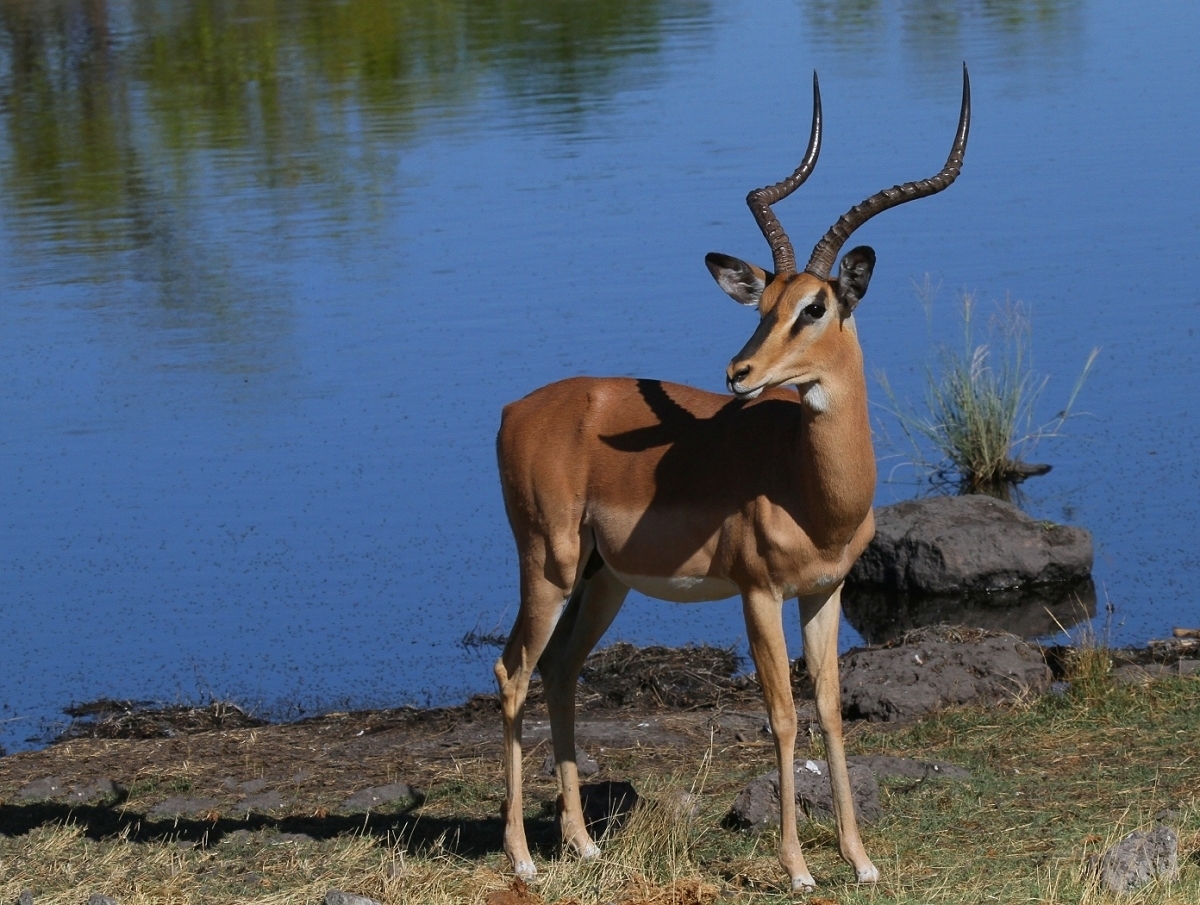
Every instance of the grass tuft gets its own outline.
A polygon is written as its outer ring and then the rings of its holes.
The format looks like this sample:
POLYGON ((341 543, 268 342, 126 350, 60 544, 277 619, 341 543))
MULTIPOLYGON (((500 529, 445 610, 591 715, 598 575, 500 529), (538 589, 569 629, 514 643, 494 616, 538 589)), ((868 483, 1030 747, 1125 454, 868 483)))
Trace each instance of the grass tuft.
MULTIPOLYGON (((924 411, 899 400, 882 371, 876 375, 912 451, 911 461, 940 480, 958 484, 963 492, 988 492, 1003 496, 1007 487, 1049 470, 1049 466, 1028 464, 1026 458, 1041 440, 1059 435, 1099 354, 1099 347, 1091 351, 1064 407, 1053 419, 1039 426, 1035 421, 1035 407, 1049 379, 1034 372, 1032 361, 1032 327, 1030 313, 1021 302, 1005 302, 990 319, 985 342, 976 342, 977 303, 973 294, 962 293, 963 348, 940 347, 934 363, 926 368, 926 395, 924 411)), ((936 291, 928 277, 917 292, 930 320, 936 291)))

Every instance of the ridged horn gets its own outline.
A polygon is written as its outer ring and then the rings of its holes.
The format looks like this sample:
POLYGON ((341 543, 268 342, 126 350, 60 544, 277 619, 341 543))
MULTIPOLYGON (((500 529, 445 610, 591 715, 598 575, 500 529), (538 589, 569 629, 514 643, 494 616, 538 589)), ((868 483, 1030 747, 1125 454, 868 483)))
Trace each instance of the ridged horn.
POLYGON ((814 248, 805 271, 822 279, 828 279, 834 262, 840 250, 851 234, 874 216, 895 206, 932 195, 943 190, 953 183, 961 171, 968 137, 970 121, 970 85, 967 67, 964 62, 962 100, 958 128, 947 162, 940 172, 931 178, 903 184, 879 192, 852 208, 836 222, 814 248))
POLYGON ((822 135, 821 102, 817 72, 813 73, 813 109, 811 130, 808 148, 800 165, 790 177, 778 183, 751 191, 747 197, 747 203, 771 249, 775 274, 790 274, 796 272, 794 251, 789 239, 770 206, 785 198, 806 181, 815 166, 819 155, 822 135))

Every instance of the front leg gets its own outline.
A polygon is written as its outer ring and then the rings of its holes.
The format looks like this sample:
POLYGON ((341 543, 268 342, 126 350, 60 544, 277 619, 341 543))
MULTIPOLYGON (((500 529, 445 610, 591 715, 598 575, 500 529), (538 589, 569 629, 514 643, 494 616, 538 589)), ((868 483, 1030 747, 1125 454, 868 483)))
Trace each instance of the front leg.
POLYGON ((789 876, 793 892, 815 889, 815 882, 806 865, 798 838, 795 794, 794 751, 797 728, 797 720, 790 680, 790 668, 782 622, 782 600, 770 591, 751 590, 743 592, 743 606, 750 649, 762 688, 775 745, 779 773, 780 819, 779 861, 789 876))
POLYGON ((809 674, 814 683, 818 716, 824 739, 832 789, 834 810, 838 831, 840 853, 847 862, 854 865, 859 883, 876 882, 880 875, 866 853, 860 837, 853 805, 853 795, 849 778, 843 739, 838 662, 838 632, 841 608, 840 602, 841 584, 832 593, 799 598, 803 630, 805 658, 809 674))

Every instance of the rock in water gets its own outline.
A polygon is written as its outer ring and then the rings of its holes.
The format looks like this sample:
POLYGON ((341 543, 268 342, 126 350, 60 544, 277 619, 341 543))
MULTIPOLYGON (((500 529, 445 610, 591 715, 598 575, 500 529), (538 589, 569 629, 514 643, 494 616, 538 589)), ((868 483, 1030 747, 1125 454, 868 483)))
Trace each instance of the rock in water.
POLYGON ((1085 529, 1037 521, 1010 504, 982 495, 932 497, 900 503, 875 510, 876 535, 847 577, 848 584, 883 587, 898 592, 921 595, 1010 590, 1028 585, 1079 580, 1089 575, 1093 561, 1092 535, 1085 529))

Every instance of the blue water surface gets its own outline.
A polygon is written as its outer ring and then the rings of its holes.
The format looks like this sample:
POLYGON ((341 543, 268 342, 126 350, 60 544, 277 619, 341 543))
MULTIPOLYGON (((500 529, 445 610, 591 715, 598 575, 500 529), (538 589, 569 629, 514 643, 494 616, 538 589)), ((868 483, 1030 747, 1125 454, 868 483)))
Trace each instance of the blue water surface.
MULTIPOLYGON (((878 216, 854 236, 880 255, 858 322, 870 373, 882 369, 901 398, 921 400, 925 367, 938 343, 961 343, 957 297, 969 290, 986 313, 1009 297, 1030 306, 1036 369, 1049 377, 1040 414, 1050 420, 1094 346, 1102 352, 1062 437, 1043 441, 1033 458, 1054 463, 1053 473, 1024 485, 1030 511, 1094 531, 1097 583, 1114 643, 1138 643, 1200 620, 1197 579, 1200 227, 1199 6, 1176 0, 1150 16, 1119 2, 689 2, 566 4, 525 2, 510 21, 502 4, 339 3, 109 4, 100 21, 88 3, 0 15, 0 600, 0 743, 11 751, 47 738, 67 704, 104 697, 175 702, 227 697, 275 718, 332 708, 451 703, 491 687, 494 649, 463 647, 466 632, 507 631, 516 610, 516 563, 497 483, 493 444, 501 406, 543 384, 575 373, 650 376, 721 390, 725 365, 752 332, 755 318, 719 292, 702 264, 711 249, 769 264, 770 255, 743 202, 747 191, 792 171, 807 139, 811 71, 821 72, 827 134, 815 176, 777 209, 801 257, 846 208, 884 186, 933 174, 943 163, 957 120, 961 61, 970 63, 975 111, 964 175, 947 193, 878 216), (914 284, 941 286, 928 320, 914 284)), ((739 602, 678 606, 632 596, 607 637, 645 643, 743 645, 739 602)), ((904 459, 884 441, 896 423, 879 407, 880 505, 923 492, 904 459)))

